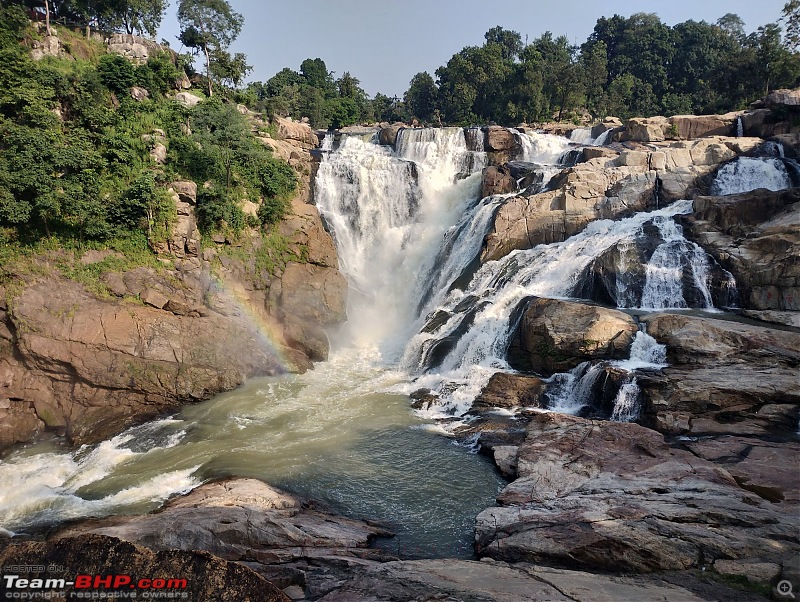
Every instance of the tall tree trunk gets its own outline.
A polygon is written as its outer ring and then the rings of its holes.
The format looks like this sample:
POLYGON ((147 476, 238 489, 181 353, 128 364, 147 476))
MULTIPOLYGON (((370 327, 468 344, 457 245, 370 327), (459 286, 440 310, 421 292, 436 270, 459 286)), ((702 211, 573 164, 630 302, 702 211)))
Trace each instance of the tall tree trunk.
POLYGON ((209 97, 213 97, 212 82, 210 74, 210 57, 207 43, 203 46, 206 58, 206 72, 207 76, 208 84, 209 97))
POLYGON ((51 36, 50 19, 50 11, 49 0, 45 0, 46 16, 46 31, 48 36, 51 36))

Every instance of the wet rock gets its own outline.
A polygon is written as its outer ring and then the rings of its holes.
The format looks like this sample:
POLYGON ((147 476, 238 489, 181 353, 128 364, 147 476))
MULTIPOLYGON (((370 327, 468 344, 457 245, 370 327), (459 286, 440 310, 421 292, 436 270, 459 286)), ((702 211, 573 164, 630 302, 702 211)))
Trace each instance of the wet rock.
POLYGON ((381 145, 395 146, 399 131, 407 127, 404 123, 395 123, 387 127, 381 129, 379 133, 379 141, 381 145))
POLYGON ((717 559, 775 563, 800 549, 800 542, 783 509, 742 488, 726 470, 683 450, 671 448, 660 434, 635 424, 592 421, 566 415, 542 414, 533 416, 518 454, 518 478, 497 497, 502 506, 485 510, 477 518, 476 535, 479 554, 501 560, 604 570, 641 572, 698 568, 717 559))
POLYGON ((733 274, 740 290, 741 299, 746 308, 758 310, 800 310, 800 190, 793 189, 777 192, 759 190, 748 193, 718 197, 701 197, 695 200, 695 213, 681 219, 687 236, 707 250, 722 266, 733 274))
POLYGON ((494 408, 542 407, 541 397, 545 387, 544 381, 537 377, 499 372, 494 374, 473 403, 471 411, 476 413, 494 408))
MULTIPOLYGON (((0 553, 0 563, 4 566, 43 566, 54 565, 63 567, 66 577, 78 575, 130 575, 138 579, 185 579, 186 588, 165 589, 163 593, 172 593, 179 599, 184 591, 194 602, 288 602, 289 598, 280 590, 251 570, 237 563, 225 561, 206 552, 170 550, 157 552, 111 537, 96 535, 84 535, 45 542, 24 542, 10 545, 0 553)), ((46 572, 26 573, 25 577, 44 579, 62 576, 46 572)), ((69 597, 87 592, 70 586, 63 589, 69 597)))
POLYGON ((506 194, 517 190, 517 184, 515 180, 511 175, 508 169, 501 166, 497 167, 491 166, 484 169, 482 175, 482 197, 485 197, 497 194, 506 194))
POLYGON ((592 305, 549 299, 533 299, 524 311, 509 348, 509 359, 515 367, 534 371, 545 375, 567 371, 585 361, 600 359, 619 359, 628 357, 630 346, 638 328, 633 319, 625 313, 592 305))

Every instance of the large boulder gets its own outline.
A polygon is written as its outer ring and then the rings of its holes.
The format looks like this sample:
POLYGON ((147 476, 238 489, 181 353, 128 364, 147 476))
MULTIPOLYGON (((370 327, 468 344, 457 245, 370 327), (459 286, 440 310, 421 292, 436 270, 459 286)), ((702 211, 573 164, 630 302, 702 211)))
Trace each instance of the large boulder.
POLYGON ((773 91, 760 101, 761 105, 769 108, 782 107, 787 107, 800 110, 800 88, 794 89, 781 89, 773 91))
POLYGON ((638 328, 633 319, 625 313, 597 306, 551 299, 536 298, 530 301, 521 318, 509 349, 509 359, 517 369, 528 369, 545 375, 567 371, 585 361, 601 359, 620 359, 628 357, 630 346, 638 328))
POLYGON ((304 557, 306 548, 366 548, 374 538, 391 534, 374 524, 337 516, 331 513, 315 509, 310 502, 283 492, 255 479, 235 478, 205 484, 184 496, 172 499, 158 512, 139 516, 119 516, 87 521, 63 529, 54 537, 72 537, 89 534, 113 537, 158 551, 173 549, 206 551, 227 560, 242 560, 255 557, 283 556, 282 561, 304 557))
POLYGON ((800 190, 791 190, 772 192, 765 190, 721 197, 700 197, 695 200, 695 212, 681 219, 687 236, 702 246, 725 268, 734 274, 742 302, 747 308, 758 310, 800 310, 800 190))
POLYGON ((300 122, 295 122, 290 119, 277 117, 276 121, 278 132, 278 139, 292 141, 305 150, 310 150, 319 146, 319 140, 317 136, 308 124, 300 122))
POLYGON ((641 118, 631 118, 626 123, 626 136, 628 140, 643 142, 657 142, 664 141, 667 137, 670 126, 669 120, 666 117, 658 116, 657 117, 641 118))
POLYGON ((739 114, 730 114, 726 115, 677 115, 669 118, 670 127, 669 131, 670 137, 688 140, 710 136, 731 136, 736 135, 736 120, 739 114))
POLYGON ((800 550, 800 542, 791 517, 795 506, 783 507, 742 488, 727 470, 686 450, 670 446, 660 434, 636 424, 594 421, 552 413, 532 416, 525 441, 519 446, 517 460, 518 478, 497 497, 501 506, 484 510, 477 518, 476 537, 479 554, 500 560, 599 570, 639 572, 710 568, 718 560, 771 565, 764 582, 779 576, 782 562, 800 550))
POLYGON ((382 145, 394 146, 396 142, 399 131, 407 127, 404 123, 395 123, 387 127, 381 129, 379 133, 379 143, 382 145))
POLYGON ((485 140, 485 150, 492 152, 509 152, 516 148, 517 142, 513 133, 506 128, 499 126, 489 126, 485 128, 486 137, 485 140))
MULTIPOLYGON (((78 575, 132 575, 134 583, 141 579, 173 581, 178 579, 177 587, 166 588, 157 592, 173 599, 183 599, 184 595, 195 602, 289 602, 289 598, 276 587, 250 569, 238 563, 230 562, 201 551, 166 550, 157 553, 143 547, 111 537, 96 535, 84 535, 44 542, 31 541, 11 544, 0 553, 0 561, 3 566, 23 566, 30 570, 20 577, 28 579, 71 579, 78 575), (60 573, 49 572, 48 567, 59 567, 60 573)), ((66 595, 57 599, 79 598, 90 595, 86 589, 70 585, 59 589, 66 595)), ((112 591, 102 591, 103 596, 112 597, 112 591)))
POLYGON ((145 63, 149 57, 164 51, 166 48, 152 40, 129 34, 117 33, 112 33, 106 40, 107 49, 109 53, 118 54, 138 64, 145 63))
POLYGON ((608 116, 599 123, 595 124, 592 128, 590 134, 593 139, 596 139, 609 130, 614 130, 623 127, 623 123, 618 117, 608 116))
POLYGON ((501 166, 492 166, 484 168, 482 175, 482 189, 481 193, 483 197, 499 194, 505 194, 513 192, 517 190, 517 184, 507 167, 501 166))

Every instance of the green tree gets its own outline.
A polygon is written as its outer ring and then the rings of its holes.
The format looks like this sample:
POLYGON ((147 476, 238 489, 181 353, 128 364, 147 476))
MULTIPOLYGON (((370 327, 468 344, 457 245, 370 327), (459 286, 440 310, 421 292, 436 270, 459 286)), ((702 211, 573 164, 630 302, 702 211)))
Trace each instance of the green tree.
POLYGON ((423 121, 431 121, 438 102, 438 91, 433 78, 428 72, 419 72, 410 81, 409 88, 404 97, 405 102, 412 114, 419 119, 423 121))
POLYGON ((180 41, 187 47, 204 53, 209 96, 213 96, 212 77, 212 63, 221 51, 225 51, 238 36, 243 26, 243 19, 242 15, 234 11, 227 0, 180 0, 177 13, 179 23, 181 27, 180 41))
POLYGON ((796 51, 800 43, 800 0, 791 0, 785 4, 782 12, 782 16, 780 20, 785 24, 785 29, 784 44, 791 50, 796 51))
POLYGON ((600 40, 581 53, 580 59, 583 70, 586 98, 586 107, 593 116, 597 117, 603 111, 605 102, 605 89, 608 77, 608 69, 607 48, 605 42, 600 40))
POLYGON ((521 36, 518 32, 504 29, 500 26, 496 26, 488 31, 484 36, 487 44, 497 44, 501 49, 501 53, 503 60, 512 61, 517 58, 522 51, 523 47, 521 36))

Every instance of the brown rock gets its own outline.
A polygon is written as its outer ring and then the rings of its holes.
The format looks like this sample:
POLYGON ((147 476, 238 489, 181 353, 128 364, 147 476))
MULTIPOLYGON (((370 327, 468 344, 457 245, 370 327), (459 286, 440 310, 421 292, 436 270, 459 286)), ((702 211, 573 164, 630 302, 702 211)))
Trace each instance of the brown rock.
POLYGON ((516 182, 509 172, 507 168, 491 166, 484 169, 482 173, 482 197, 485 197, 497 194, 504 194, 516 191, 517 187, 516 182))
POLYGON ((669 129, 669 122, 667 118, 659 116, 660 117, 638 118, 631 118, 625 123, 626 127, 627 139, 634 141, 645 142, 656 142, 665 140, 669 129))
POLYGON ((494 152, 511 151, 516 147, 517 143, 513 133, 506 128, 499 126, 489 126, 485 129, 486 133, 485 150, 494 152))
POLYGON ((145 304, 158 309, 163 309, 167 304, 169 300, 168 298, 156 290, 151 288, 147 288, 141 293, 140 297, 145 304))
POLYGON ((710 136, 735 136, 736 122, 738 115, 732 114, 730 115, 678 115, 669 118, 670 130, 671 137, 676 137, 684 140, 688 140, 710 136))
POLYGON ((381 129, 379 133, 379 141, 381 145, 394 146, 396 142, 399 131, 407 127, 404 123, 395 123, 387 127, 381 129))
POLYGON ((531 369, 542 374, 566 371, 585 361, 600 359, 614 359, 627 358, 634 335, 638 332, 638 327, 630 316, 622 312, 592 305, 549 299, 533 299, 524 312, 509 349, 509 358, 513 358, 514 365, 522 369, 531 369))
POLYGON ((319 146, 319 141, 316 135, 308 124, 301 123, 278 117, 276 120, 277 124, 279 140, 288 140, 293 142, 298 146, 306 150, 310 150, 319 146))
POLYGON ((178 196, 179 201, 193 205, 195 205, 197 201, 197 184, 192 181, 175 181, 170 184, 170 187, 178 196))
POLYGON ((536 377, 499 372, 494 374, 473 403, 471 412, 480 412, 496 408, 543 407, 541 396, 545 387, 544 381, 536 377))
POLYGON ((696 568, 719 559, 764 563, 778 563, 785 554, 795 554, 800 547, 796 531, 781 508, 741 488, 727 471, 684 450, 671 448, 658 433, 635 424, 592 421, 559 414, 532 415, 527 437, 518 450, 518 479, 508 486, 497 499, 503 506, 486 510, 477 517, 476 537, 479 554, 501 560, 619 571, 640 572, 696 568))
POLYGON ((772 433, 792 433, 796 428, 800 390, 797 370, 800 365, 800 333, 772 329, 727 321, 672 314, 657 314, 646 318, 648 333, 667 347, 668 368, 659 375, 638 379, 645 397, 644 418, 647 424, 667 433, 762 435, 772 433))
MULTIPOLYGON (((45 568, 50 565, 62 566, 66 577, 78 575, 130 575, 138 579, 184 579, 187 587, 162 590, 179 596, 185 591, 194 602, 289 602, 288 598, 280 590, 251 570, 237 563, 225 561, 205 552, 168 550, 157 553, 142 547, 110 537, 95 535, 85 535, 45 542, 27 542, 10 545, 0 553, 0 561, 3 566, 32 566, 45 568)), ((27 579, 46 579, 63 576, 43 571, 24 573, 27 579)), ((70 597, 86 591, 69 585, 63 591, 70 597)))
POLYGON ((178 316, 146 306, 116 304, 97 300, 76 283, 52 278, 28 287, 15 300, 13 310, 7 314, 4 324, 14 335, 13 342, 0 340, 8 348, 0 356, 0 399, 15 399, 12 409, 0 410, 0 422, 5 428, 31 430, 32 416, 54 429, 65 431, 73 443, 95 442, 119 432, 133 424, 190 401, 205 399, 219 392, 235 388, 249 376, 275 374, 282 368, 270 350, 264 348, 259 336, 243 318, 214 315, 202 319, 178 316))

